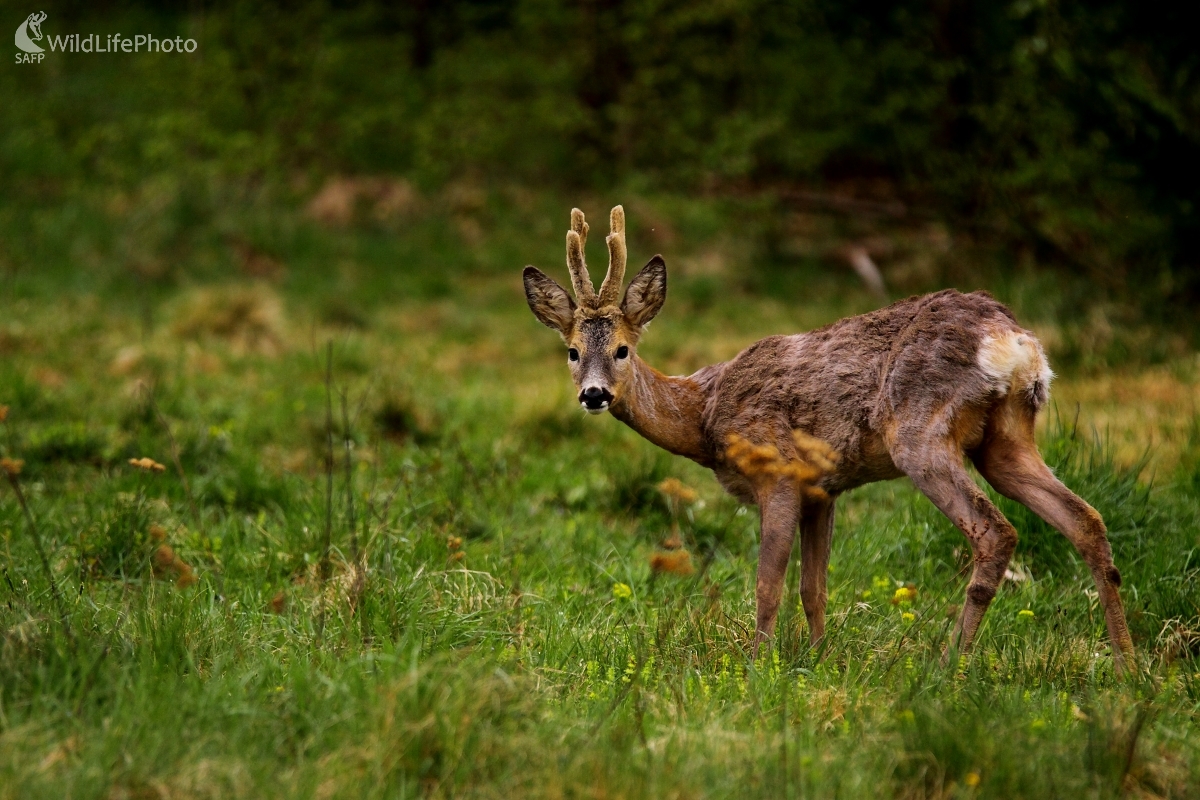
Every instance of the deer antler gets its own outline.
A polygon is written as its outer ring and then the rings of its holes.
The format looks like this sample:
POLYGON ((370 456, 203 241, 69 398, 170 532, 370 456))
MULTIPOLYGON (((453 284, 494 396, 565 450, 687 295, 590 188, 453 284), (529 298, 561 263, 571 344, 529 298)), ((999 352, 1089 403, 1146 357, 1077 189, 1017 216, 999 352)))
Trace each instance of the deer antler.
POLYGON ((624 211, 622 205, 617 205, 610 212, 610 233, 606 239, 609 251, 609 264, 608 271, 600 289, 598 300, 600 306, 613 305, 618 304, 626 266, 627 254, 624 211))
POLYGON ((582 306, 595 303, 596 295, 585 262, 584 248, 589 230, 582 211, 575 207, 571 213, 571 229, 566 235, 567 263, 576 296, 582 306))
POLYGON ((613 208, 610 214, 610 234, 605 238, 609 251, 609 266, 598 296, 595 291, 586 266, 584 250, 589 229, 582 211, 573 208, 571 215, 571 229, 566 235, 568 267, 576 296, 581 305, 598 308, 618 304, 623 282, 627 258, 624 210, 619 204, 613 208))

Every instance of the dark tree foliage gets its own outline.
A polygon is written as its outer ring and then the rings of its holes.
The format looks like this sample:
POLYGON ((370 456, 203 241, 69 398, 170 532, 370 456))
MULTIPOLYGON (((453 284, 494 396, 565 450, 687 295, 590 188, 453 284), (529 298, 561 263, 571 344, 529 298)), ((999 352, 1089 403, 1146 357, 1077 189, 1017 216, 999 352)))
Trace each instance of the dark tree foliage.
MULTIPOLYGON (((123 18, 150 30, 187 28, 202 41, 203 60, 131 82, 113 78, 109 105, 61 116, 53 131, 66 158, 81 158, 83 170, 144 159, 146 150, 121 139, 141 136, 148 116, 186 116, 188 122, 165 136, 193 157, 212 158, 253 174, 307 170, 402 173, 429 186, 464 175, 570 187, 637 181, 671 190, 766 191, 810 187, 902 199, 917 208, 1038 249, 1039 253, 1115 288, 1135 284, 1180 302, 1200 295, 1200 230, 1195 189, 1200 158, 1200 55, 1184 7, 1119 0, 1080 4, 1043 0, 998 3, 849 0, 414 0, 407 3, 218 3, 181 12, 175 4, 68 4, 58 11, 59 19, 79 24, 123 18), (114 110, 137 108, 140 122, 127 115, 114 133, 114 110)), ((36 101, 53 109, 58 75, 36 101)), ((2 157, 11 164, 20 148, 7 146, 2 157)), ((10 109, 7 119, 18 127, 24 116, 10 109)))

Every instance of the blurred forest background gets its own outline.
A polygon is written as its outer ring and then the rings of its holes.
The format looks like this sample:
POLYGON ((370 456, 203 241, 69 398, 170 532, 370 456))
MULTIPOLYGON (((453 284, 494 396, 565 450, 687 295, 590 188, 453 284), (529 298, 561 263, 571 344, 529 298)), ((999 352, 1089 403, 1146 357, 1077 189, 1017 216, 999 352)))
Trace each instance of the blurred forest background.
MULTIPOLYGON (((1183 7, 1114 0, 1083 5, 1040 0, 1007 3, 729 0, 465 0, 397 3, 114 3, 102 1, 47 5, 46 34, 136 32, 196 38, 200 48, 191 56, 50 54, 43 65, 6 68, 0 76, 0 168, 5 187, 0 267, 47 261, 46 231, 96 222, 96 236, 83 249, 116 252, 151 275, 202 270, 205 237, 216 231, 224 253, 232 236, 270 250, 269 234, 252 230, 253 210, 306 200, 332 176, 390 176, 399 182, 342 182, 331 213, 366 197, 387 216, 451 186, 481 189, 521 186, 561 198, 614 190, 736 199, 753 208, 755 243, 769 253, 787 248, 786 209, 812 207, 942 228, 1007 255, 1009 262, 1079 276, 1085 298, 1122 298, 1158 320, 1177 320, 1200 298, 1200 220, 1196 192, 1200 151, 1200 53, 1183 7)), ((18 25, 29 5, 5 2, 3 19, 18 25)))
POLYGON ((0 32, 43 10, 42 33, 195 38, 195 53, 58 53, 0 68, 0 474, 0 606, 0 799, 48 797, 772 797, 1194 797, 1200 784, 1200 210, 1200 48, 1184 6, 1109 0, 1094 3, 830 0, 481 0, 407 3, 0 1, 0 32), (670 270, 670 299, 638 354, 671 375, 730 358, 761 336, 811 329, 914 292, 990 289, 1044 342, 1058 376, 1038 441, 1054 472, 1105 516, 1143 674, 1116 678, 1091 578, 1066 539, 1017 504, 993 495, 1021 533, 1015 561, 971 658, 940 665, 970 558, 961 533, 905 480, 876 484, 840 499, 830 572, 830 627, 820 651, 808 648, 794 567, 771 661, 750 662, 758 520, 693 463, 669 457, 614 420, 579 411, 562 342, 528 314, 519 271, 532 262, 565 283, 563 239, 573 205, 591 216, 593 265, 604 265, 604 215, 618 202, 627 208, 632 266, 662 252, 670 270), (854 273, 867 263, 883 275, 873 291, 854 273))

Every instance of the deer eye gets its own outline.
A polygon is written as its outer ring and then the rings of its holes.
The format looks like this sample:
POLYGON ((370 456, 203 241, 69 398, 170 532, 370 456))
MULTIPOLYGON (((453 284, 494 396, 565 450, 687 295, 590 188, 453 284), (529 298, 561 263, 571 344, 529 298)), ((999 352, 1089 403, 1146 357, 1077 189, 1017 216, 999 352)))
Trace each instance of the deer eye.
POLYGON ((621 345, 617 350, 615 354, 615 359, 624 359, 628 357, 629 351, 627 346, 621 345))
POLYGON ((570 361, 575 362, 579 361, 580 356, 578 349, 571 347, 568 351, 568 356, 570 361))

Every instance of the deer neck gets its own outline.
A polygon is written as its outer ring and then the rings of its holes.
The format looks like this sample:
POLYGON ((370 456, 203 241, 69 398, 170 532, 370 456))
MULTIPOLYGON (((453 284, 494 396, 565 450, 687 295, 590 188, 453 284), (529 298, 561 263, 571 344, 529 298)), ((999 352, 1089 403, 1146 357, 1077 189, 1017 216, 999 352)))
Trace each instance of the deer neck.
POLYGON ((702 417, 707 399, 707 390, 691 378, 666 376, 635 356, 631 365, 633 371, 627 392, 610 407, 612 415, 654 444, 674 454, 687 457, 705 466, 711 466, 712 456, 703 431, 702 417))

